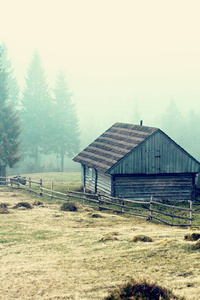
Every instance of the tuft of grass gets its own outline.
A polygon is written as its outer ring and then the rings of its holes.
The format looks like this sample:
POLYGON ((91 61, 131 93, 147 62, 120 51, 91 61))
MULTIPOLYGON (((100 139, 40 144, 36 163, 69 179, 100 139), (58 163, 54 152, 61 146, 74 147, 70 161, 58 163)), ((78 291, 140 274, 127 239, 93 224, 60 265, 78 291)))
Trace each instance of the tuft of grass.
POLYGON ((199 226, 191 226, 190 229, 193 230, 199 230, 200 229, 199 226))
POLYGON ((37 231, 32 233, 32 237, 38 240, 45 240, 49 239, 49 231, 45 231, 39 230, 41 231, 37 231))
POLYGON ((17 194, 14 194, 14 193, 9 196, 11 197, 17 197, 17 194))
POLYGON ((8 204, 6 203, 0 203, 0 208, 7 208, 8 204))
POLYGON ((0 214, 8 214, 9 212, 7 208, 8 204, 7 206, 7 203, 0 203, 0 214))
POLYGON ((86 207, 88 206, 84 207, 83 206, 83 211, 87 212, 91 212, 90 213, 94 211, 94 209, 90 207, 86 207))
POLYGON ((156 300, 183 300, 186 298, 182 297, 179 297, 174 295, 171 290, 169 290, 164 287, 160 286, 155 283, 149 283, 145 280, 137 281, 133 279, 132 279, 126 283, 122 284, 119 288, 117 288, 113 291, 106 297, 105 296, 104 300, 149 300, 147 299, 156 300))
POLYGON ((190 246, 191 250, 200 250, 200 241, 197 241, 196 244, 192 245, 191 244, 191 248, 190 246))
POLYGON ((193 234, 188 234, 184 236, 184 240, 189 241, 196 241, 200 239, 200 233, 191 233, 193 234))
POLYGON ((60 208, 61 211, 70 211, 74 212, 78 210, 78 207, 76 203, 72 202, 66 202, 62 204, 60 208))
POLYGON ((40 200, 35 200, 33 204, 33 205, 38 206, 43 205, 43 202, 39 201, 40 200))
POLYGON ((32 209, 32 206, 27 202, 20 202, 12 208, 16 209, 22 207, 28 209, 32 209))
POLYGON ((110 233, 107 233, 104 237, 99 240, 99 242, 112 241, 116 241, 119 239, 115 236, 118 235, 117 233, 113 232, 110 233))
POLYGON ((92 218, 103 218, 103 216, 97 213, 93 213, 89 216, 92 218))
POLYGON ((0 214, 8 214, 9 212, 6 207, 0 207, 0 214))
POLYGON ((150 237, 143 235, 136 235, 138 236, 134 236, 130 241, 131 242, 139 242, 137 241, 142 242, 153 242, 153 241, 150 237))

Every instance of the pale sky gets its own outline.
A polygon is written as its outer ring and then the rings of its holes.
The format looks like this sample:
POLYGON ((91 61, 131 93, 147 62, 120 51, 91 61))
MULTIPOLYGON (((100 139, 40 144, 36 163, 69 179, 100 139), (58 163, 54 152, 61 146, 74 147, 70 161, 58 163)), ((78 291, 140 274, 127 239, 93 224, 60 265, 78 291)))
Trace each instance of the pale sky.
POLYGON ((1 0, 0 35, 0 41, 5 41, 19 83, 22 88, 26 72, 32 58, 33 52, 37 49, 41 57, 49 83, 53 87, 56 73, 61 67, 65 70, 74 101, 77 107, 81 126, 91 126, 92 119, 102 130, 118 121, 131 122, 136 102, 145 125, 156 126, 157 116, 163 113, 172 96, 181 110, 184 114, 192 109, 200 111, 200 39, 199 35, 200 23, 200 1, 168 0, 39 0, 1 0))

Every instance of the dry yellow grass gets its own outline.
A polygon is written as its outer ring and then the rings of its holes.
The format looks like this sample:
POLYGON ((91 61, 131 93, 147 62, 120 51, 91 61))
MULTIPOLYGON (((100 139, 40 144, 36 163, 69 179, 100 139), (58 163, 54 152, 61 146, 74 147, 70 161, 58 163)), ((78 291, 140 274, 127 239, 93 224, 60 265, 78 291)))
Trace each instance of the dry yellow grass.
POLYGON ((9 190, 2 192, 0 188, 0 202, 9 203, 8 209, 10 213, 0 215, 0 256, 1 260, 0 269, 1 278, 0 293, 0 299, 67 299, 82 300, 103 299, 111 289, 131 278, 144 278, 154 281, 167 288, 173 288, 175 294, 185 296, 189 300, 198 300, 200 293, 200 256, 198 251, 188 251, 187 247, 193 242, 184 242, 184 235, 193 231, 186 229, 169 227, 164 225, 157 225, 140 218, 123 216, 98 212, 103 218, 91 218, 91 212, 84 209, 77 212, 60 212, 58 204, 44 204, 40 206, 35 206, 30 210, 17 210, 11 208, 19 202, 25 201, 31 204, 38 198, 30 199, 28 194, 9 190), (152 238, 153 242, 149 243, 131 243, 130 240, 137 235, 146 235, 152 238), (115 239, 100 241, 108 234, 118 237, 115 239))

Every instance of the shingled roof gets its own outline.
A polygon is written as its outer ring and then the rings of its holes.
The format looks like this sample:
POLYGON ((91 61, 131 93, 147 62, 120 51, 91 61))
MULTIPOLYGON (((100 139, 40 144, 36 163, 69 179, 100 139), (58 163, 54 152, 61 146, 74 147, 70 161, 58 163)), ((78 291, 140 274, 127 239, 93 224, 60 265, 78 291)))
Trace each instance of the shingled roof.
POLYGON ((158 128, 143 126, 129 124, 123 123, 116 123, 112 126, 93 142, 75 157, 73 160, 88 166, 88 167, 93 168, 105 172, 107 171, 123 158, 123 157, 129 153, 145 140, 153 133, 158 130, 158 128))

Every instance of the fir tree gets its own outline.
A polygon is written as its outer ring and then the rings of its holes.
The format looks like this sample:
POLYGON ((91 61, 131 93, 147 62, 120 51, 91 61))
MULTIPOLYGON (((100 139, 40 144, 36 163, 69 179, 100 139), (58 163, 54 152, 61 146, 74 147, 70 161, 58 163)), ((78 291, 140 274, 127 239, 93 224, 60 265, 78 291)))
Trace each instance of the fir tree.
POLYGON ((38 172, 40 171, 40 154, 43 150, 46 143, 46 133, 48 125, 50 115, 49 114, 49 107, 51 103, 51 99, 44 71, 39 54, 35 51, 31 62, 27 72, 26 85, 25 89, 23 93, 22 102, 23 130, 23 134, 24 150, 30 157, 34 158, 34 162, 35 168, 33 171, 38 172))
POLYGON ((15 109, 19 109, 19 96, 20 90, 17 81, 16 77, 14 75, 14 70, 12 67, 12 63, 10 59, 8 57, 8 49, 5 43, 3 42, 1 46, 2 49, 1 60, 2 69, 4 69, 7 75, 7 80, 8 96, 6 102, 13 105, 15 109))
POLYGON ((9 94, 9 90, 7 87, 7 74, 2 67, 2 48, 0 48, 0 167, 4 167, 8 166, 12 168, 20 159, 19 150, 20 143, 19 138, 21 132, 18 113, 14 111, 12 104, 8 103, 9 94))
POLYGON ((79 150, 80 145, 79 136, 80 136, 79 129, 78 120, 75 106, 71 99, 71 94, 69 91, 66 79, 64 72, 60 71, 58 74, 54 91, 55 96, 53 100, 52 107, 52 122, 50 127, 52 132, 49 135, 49 142, 48 144, 50 149, 60 157, 61 161, 61 168, 60 166, 61 171, 64 171, 64 160, 65 156, 70 158, 74 156, 79 150))

